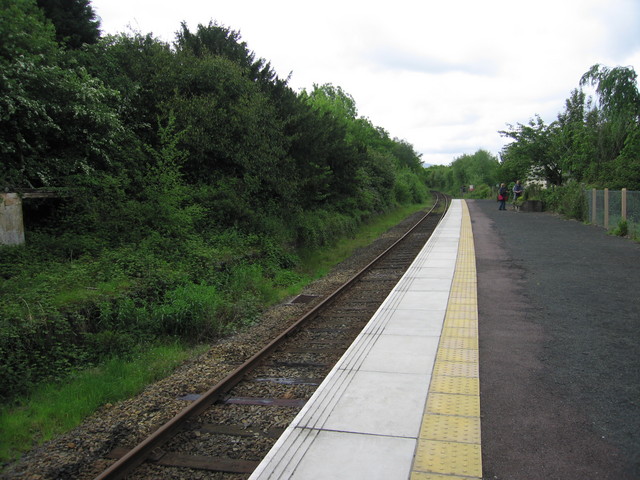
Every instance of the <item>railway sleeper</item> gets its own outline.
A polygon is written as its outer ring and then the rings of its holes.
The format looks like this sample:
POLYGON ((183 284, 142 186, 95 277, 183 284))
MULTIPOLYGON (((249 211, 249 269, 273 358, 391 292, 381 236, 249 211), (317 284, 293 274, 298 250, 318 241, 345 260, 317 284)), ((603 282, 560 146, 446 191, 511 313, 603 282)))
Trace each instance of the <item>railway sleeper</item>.
POLYGON ((318 386, 323 380, 323 378, 296 378, 274 377, 261 377, 248 380, 252 382, 257 382, 275 383, 285 385, 301 385, 318 386))
POLYGON ((277 398, 255 397, 229 397, 220 401, 220 403, 238 405, 255 405, 266 406, 289 407, 303 407, 306 403, 308 399, 302 398, 277 398))
MULTIPOLYGON (((232 473, 245 473, 250 474, 256 469, 261 460, 246 460, 198 455, 194 455, 172 452, 165 452, 160 449, 156 449, 153 455, 148 457, 146 461, 157 465, 205 470, 232 473)), ((119 459, 129 452, 129 449, 125 447, 117 447, 110 452, 107 457, 113 459, 119 459)))
POLYGON ((245 427, 241 425, 216 424, 210 423, 205 423, 207 424, 195 425, 192 427, 193 431, 197 431, 204 434, 236 436, 241 437, 258 437, 279 438, 286 428, 278 427, 270 427, 265 431, 257 428, 245 427))

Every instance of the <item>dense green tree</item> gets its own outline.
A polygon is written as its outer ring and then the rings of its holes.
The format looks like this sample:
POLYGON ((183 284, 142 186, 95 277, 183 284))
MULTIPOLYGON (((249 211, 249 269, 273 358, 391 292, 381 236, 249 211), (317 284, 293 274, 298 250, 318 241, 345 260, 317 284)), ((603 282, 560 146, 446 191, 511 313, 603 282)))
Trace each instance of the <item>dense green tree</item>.
POLYGON ((357 110, 353 98, 341 88, 328 84, 322 86, 314 85, 314 89, 310 92, 302 91, 301 96, 302 100, 307 103, 321 120, 321 127, 325 131, 322 135, 332 140, 322 145, 318 145, 321 158, 316 157, 316 163, 330 175, 328 178, 331 191, 339 196, 350 195, 356 190, 354 182, 358 170, 364 162, 364 147, 353 133, 352 126, 356 120, 357 110))
POLYGON ((552 183, 559 186, 567 179, 615 188, 640 188, 640 163, 638 159, 640 133, 640 95, 635 71, 630 67, 610 68, 595 64, 580 78, 580 87, 590 86, 595 87, 597 102, 588 97, 581 88, 573 90, 557 120, 546 126, 538 116, 526 125, 519 125, 501 133, 513 141, 503 149, 502 156, 503 162, 502 169, 514 177, 522 177, 532 169, 543 174, 552 183))
POLYGON ((506 181, 510 178, 500 166, 498 159, 486 150, 481 149, 472 154, 465 154, 458 157, 448 166, 434 165, 425 169, 424 177, 427 185, 431 188, 447 192, 454 195, 459 195, 461 187, 474 186, 475 195, 483 196, 500 181, 506 181))
POLYGON ((217 56, 226 58, 242 68, 246 75, 252 80, 257 81, 261 84, 269 84, 278 77, 267 61, 261 58, 256 59, 255 53, 250 50, 245 42, 241 40, 241 33, 211 21, 208 25, 199 24, 195 33, 190 32, 185 22, 182 22, 181 27, 177 34, 176 46, 178 50, 190 52, 198 58, 202 58, 206 56, 217 56))
POLYGON ((554 136, 552 140, 557 151, 560 165, 564 172, 564 176, 580 182, 592 175, 592 168, 597 160, 593 127, 594 115, 591 105, 591 101, 581 89, 575 89, 565 103, 565 110, 559 114, 554 126, 554 136))
POLYGON ((597 64, 591 67, 583 76, 580 82, 582 86, 590 84, 595 87, 601 112, 593 123, 596 130, 597 153, 598 157, 595 161, 602 162, 606 167, 596 171, 594 180, 602 182, 613 188, 629 187, 637 189, 640 184, 640 161, 637 154, 640 149, 640 133, 640 92, 638 88, 637 74, 632 67, 620 67, 610 68, 597 64))
POLYGON ((581 86, 589 84, 596 87, 596 91, 600 105, 608 118, 614 118, 626 122, 637 123, 640 119, 640 92, 638 88, 637 75, 632 67, 616 67, 611 69, 596 63, 582 77, 580 81, 581 86))
POLYGON ((56 35, 56 40, 61 44, 69 48, 76 49, 81 47, 85 44, 92 44, 97 42, 100 36, 100 21, 98 20, 89 0, 37 0, 38 6, 42 8, 47 18, 50 19, 55 27, 56 35))
POLYGON ((557 153, 553 146, 551 130, 538 115, 527 124, 510 125, 508 130, 499 132, 504 136, 514 140, 504 147, 501 155, 505 172, 515 175, 514 179, 525 179, 531 174, 532 170, 544 177, 550 183, 556 185, 562 184, 562 170, 557 153))
POLYGON ((70 68, 61 63, 61 56, 56 52, 52 29, 31 1, 20 0, 6 10, 2 9, 3 21, 3 32, 17 32, 6 35, 2 44, 2 75, 0 79, 0 176, 4 184, 16 187, 59 186, 66 185, 68 176, 88 173, 93 169, 107 168, 112 160, 111 156, 115 146, 114 139, 121 131, 121 125, 114 107, 118 93, 106 88, 102 82, 90 76, 84 68, 70 68), (21 27, 27 27, 26 32, 18 32, 21 27))
POLYGON ((392 150, 393 155, 397 158, 400 164, 415 172, 418 172, 422 170, 422 165, 419 154, 415 151, 413 145, 409 144, 407 141, 396 139, 392 150))
POLYGON ((453 174, 453 179, 456 185, 460 186, 464 186, 475 185, 473 186, 488 185, 490 186, 496 183, 497 177, 498 159, 485 150, 479 150, 471 155, 465 154, 457 158, 452 162, 451 166, 453 174))
POLYGON ((0 61, 2 66, 15 62, 18 58, 25 57, 36 63, 50 62, 52 57, 57 54, 57 46, 55 40, 55 30, 51 23, 46 21, 42 11, 36 7, 35 0, 0 0, 0 61))

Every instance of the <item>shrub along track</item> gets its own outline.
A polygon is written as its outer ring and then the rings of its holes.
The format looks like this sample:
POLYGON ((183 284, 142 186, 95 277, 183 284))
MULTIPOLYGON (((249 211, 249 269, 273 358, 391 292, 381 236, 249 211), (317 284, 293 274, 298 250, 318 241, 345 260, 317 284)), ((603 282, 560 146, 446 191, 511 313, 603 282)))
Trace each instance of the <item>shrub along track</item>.
POLYGON ((209 352, 166 379, 150 387, 137 397, 115 406, 108 405, 77 429, 29 454, 20 462, 7 469, 3 478, 93 478, 102 474, 106 478, 117 478, 124 467, 139 461, 123 459, 105 473, 100 473, 119 457, 144 440, 146 447, 136 447, 151 459, 140 466, 130 478, 189 478, 240 479, 248 476, 360 331, 411 263, 439 221, 440 215, 430 215, 416 231, 400 244, 399 252, 387 255, 373 271, 362 274, 357 286, 343 290, 335 301, 324 301, 327 296, 338 289, 411 227, 425 213, 419 212, 392 229, 375 242, 335 268, 328 276, 308 287, 301 298, 309 302, 293 301, 271 309, 258 325, 213 347, 209 352), (245 380, 233 387, 235 380, 225 385, 232 372, 300 316, 308 317, 308 328, 287 334, 285 343, 273 348, 273 354, 245 376, 245 380), (210 386, 224 383, 223 392, 211 396, 218 400, 208 410, 205 391, 211 391, 210 386), (173 439, 156 441, 146 437, 159 429, 178 432, 173 439), (197 417, 184 414, 189 403, 201 414, 197 417), (177 426, 176 415, 188 420, 185 426, 177 426), (321 312, 321 304, 327 304, 331 311, 321 312), (176 423, 167 428, 166 421, 176 423))

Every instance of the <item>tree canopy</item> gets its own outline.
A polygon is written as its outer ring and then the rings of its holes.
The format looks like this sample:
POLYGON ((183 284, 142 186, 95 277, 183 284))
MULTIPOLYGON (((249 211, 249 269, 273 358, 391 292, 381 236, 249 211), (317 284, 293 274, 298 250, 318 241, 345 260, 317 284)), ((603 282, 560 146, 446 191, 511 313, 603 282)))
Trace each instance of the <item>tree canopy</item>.
POLYGON ((44 11, 45 15, 54 24, 56 35, 56 40, 61 44, 69 48, 76 49, 81 47, 85 44, 92 44, 97 42, 100 36, 100 23, 93 9, 90 4, 90 0, 37 0, 37 5, 44 11))
POLYGON ((638 155, 640 148, 640 93, 638 89, 637 75, 632 67, 617 67, 611 68, 595 64, 581 77, 578 88, 574 90, 566 101, 564 111, 558 114, 557 120, 546 126, 537 114, 527 125, 518 124, 501 133, 512 140, 501 153, 504 169, 512 173, 512 177, 526 178, 532 168, 538 169, 549 182, 559 186, 569 181, 577 181, 603 187, 640 189, 640 162, 638 155), (594 87, 596 96, 595 101, 584 92, 583 87, 594 87))
POLYGON ((315 86, 312 91, 295 93, 264 59, 257 57, 236 31, 212 21, 192 31, 183 22, 172 46, 146 34, 122 34, 99 38, 98 23, 88 0, 3 0, 3 25, 0 51, 3 71, 0 104, 0 177, 5 188, 56 187, 90 184, 108 185, 133 200, 145 201, 138 194, 147 190, 148 172, 153 170, 167 141, 182 153, 176 166, 176 178, 196 195, 215 226, 257 228, 267 216, 285 224, 287 213, 326 209, 367 215, 387 209, 400 202, 422 200, 426 190, 420 179, 419 157, 408 142, 389 138, 383 130, 357 115, 355 99, 339 87, 331 85, 315 86), (175 141, 166 138, 168 125, 175 141))

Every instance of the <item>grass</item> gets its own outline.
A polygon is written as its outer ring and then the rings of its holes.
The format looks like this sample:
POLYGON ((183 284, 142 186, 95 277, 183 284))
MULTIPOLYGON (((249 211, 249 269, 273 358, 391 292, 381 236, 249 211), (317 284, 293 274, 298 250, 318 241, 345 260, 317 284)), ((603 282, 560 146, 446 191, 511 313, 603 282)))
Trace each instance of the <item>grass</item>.
MULTIPOLYGON (((63 384, 59 383, 45 384, 34 390, 30 396, 19 401, 13 405, 0 407, 0 464, 12 461, 35 446, 72 429, 103 405, 128 398, 140 392, 146 385, 167 376, 186 359, 201 353, 206 346, 190 349, 177 343, 171 345, 155 346, 139 354, 132 360, 112 359, 100 366, 80 372, 63 384)), ((300 292, 308 283, 324 275, 334 266, 350 256, 356 250, 369 244, 390 228, 417 211, 424 209, 426 205, 414 205, 401 208, 376 218, 362 227, 353 237, 339 240, 334 245, 311 251, 300 252, 302 263, 298 272, 281 271, 273 284, 272 303, 300 292)), ((95 284, 95 290, 58 289, 56 293, 56 301, 81 301, 94 294, 104 294, 126 288, 126 283, 120 279, 110 283, 95 284)), ((79 269, 78 274, 84 281, 87 273, 79 269)))
POLYGON ((401 207, 391 212, 377 217, 370 222, 362 226, 354 237, 340 239, 334 245, 312 250, 304 250, 300 252, 302 263, 300 268, 301 272, 315 279, 323 276, 333 267, 353 254, 357 249, 368 245, 380 236, 390 228, 396 225, 410 215, 425 208, 426 205, 415 204, 401 207))
POLYGON ((131 397, 141 391, 145 385, 165 377, 188 358, 203 351, 203 346, 192 350, 176 343, 156 346, 138 354, 133 360, 112 359, 100 366, 80 372, 64 384, 52 383, 41 385, 27 398, 12 406, 4 406, 0 408, 0 462, 4 463, 18 457, 35 446, 72 429, 103 405, 131 397))

